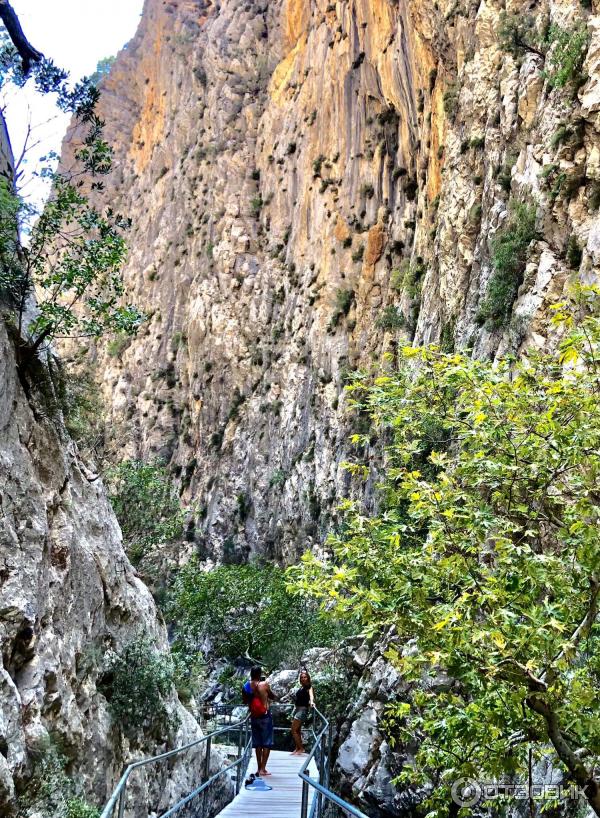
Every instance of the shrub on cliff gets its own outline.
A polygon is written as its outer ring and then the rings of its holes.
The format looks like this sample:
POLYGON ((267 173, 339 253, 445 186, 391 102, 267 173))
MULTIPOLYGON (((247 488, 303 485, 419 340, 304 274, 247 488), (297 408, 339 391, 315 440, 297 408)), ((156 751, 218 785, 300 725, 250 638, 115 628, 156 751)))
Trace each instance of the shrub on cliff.
MULTIPOLYGON (((388 712, 393 741, 420 749, 402 779, 417 784, 437 780, 430 802, 435 816, 447 815, 452 783, 465 776, 485 782, 514 774, 527 781, 530 765, 553 752, 553 760, 585 793, 596 814, 600 814, 600 780, 593 762, 600 750, 600 625, 598 621, 600 588, 600 495, 598 487, 600 467, 600 287, 585 287, 554 309, 554 321, 564 334, 556 353, 531 353, 523 360, 478 361, 461 354, 444 355, 435 347, 403 350, 406 361, 398 373, 371 381, 359 376, 349 391, 356 406, 371 414, 372 423, 392 438, 380 482, 380 513, 368 517, 347 501, 345 530, 329 539, 330 562, 309 553, 289 581, 296 592, 321 599, 328 609, 359 615, 368 634, 394 628, 401 646, 387 655, 415 686, 388 712), (422 682, 442 669, 450 678, 440 691, 422 682)), ((369 466, 358 463, 348 467, 357 475, 370 476, 369 466)))
POLYGON ((159 462, 146 463, 139 460, 126 460, 107 471, 106 478, 112 505, 122 530, 125 547, 130 558, 134 564, 138 563, 148 551, 157 546, 180 538, 183 533, 184 514, 181 509, 176 491, 165 467, 159 462))
POLYGON ((500 43, 503 48, 517 58, 528 52, 539 56, 545 63, 543 74, 551 88, 561 89, 568 86, 576 91, 586 79, 583 73, 583 66, 590 40, 590 36, 585 23, 579 23, 569 28, 562 27, 554 23, 540 27, 534 15, 512 14, 502 13, 499 31, 500 43))
POLYGON ((527 259, 528 248, 536 235, 536 206, 526 203, 513 203, 506 225, 498 231, 492 240, 492 263, 494 272, 488 284, 486 294, 475 319, 479 325, 485 325, 489 329, 496 329, 509 321, 513 305, 522 281, 527 259))
POLYGON ((547 61, 545 75, 550 86, 554 88, 563 88, 570 85, 576 90, 588 79, 583 73, 583 65, 590 41, 590 37, 587 28, 583 23, 570 29, 565 29, 555 25, 550 26, 547 37, 547 41, 551 49, 547 61))
POLYGON ((112 651, 107 654, 99 687, 107 698, 114 722, 124 733, 133 735, 140 731, 156 730, 158 732, 175 728, 177 724, 177 717, 170 713, 165 700, 174 687, 174 667, 170 656, 159 652, 148 638, 141 637, 127 645, 119 652, 112 651))
POLYGON ((32 775, 28 781, 25 792, 18 799, 17 818, 27 818, 31 816, 52 816, 52 818, 98 818, 100 812, 85 800, 74 780, 66 774, 67 758, 54 743, 49 742, 45 748, 38 754, 34 763, 32 775))

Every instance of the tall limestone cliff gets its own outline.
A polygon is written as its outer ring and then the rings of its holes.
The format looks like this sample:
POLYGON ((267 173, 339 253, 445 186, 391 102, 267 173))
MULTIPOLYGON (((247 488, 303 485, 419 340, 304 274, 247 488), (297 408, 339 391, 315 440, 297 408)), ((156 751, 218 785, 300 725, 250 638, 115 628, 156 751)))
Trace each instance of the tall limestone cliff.
POLYGON ((187 534, 201 552, 216 558, 243 559, 255 553, 287 561, 320 540, 334 519, 337 500, 350 491, 372 494, 372 486, 353 487, 341 464, 353 452, 347 441, 354 422, 345 410, 344 374, 357 367, 393 366, 393 352, 402 342, 441 342, 446 349, 470 347, 481 357, 546 343, 548 307, 574 274, 596 275, 600 258, 600 72, 600 22, 590 2, 535 0, 274 0, 269 3, 196 0, 146 0, 139 30, 104 82, 104 110, 119 172, 102 197, 134 220, 126 278, 129 294, 150 315, 139 336, 128 344, 117 339, 92 351, 106 402, 115 455, 165 458, 180 479, 183 497, 199 510, 187 534), (512 53, 500 43, 502 13, 524 20, 529 13, 548 30, 588 30, 589 46, 578 91, 557 87, 539 49, 512 53), (536 205, 524 272, 517 272, 517 299, 489 309, 493 237, 528 215, 528 202, 536 205))

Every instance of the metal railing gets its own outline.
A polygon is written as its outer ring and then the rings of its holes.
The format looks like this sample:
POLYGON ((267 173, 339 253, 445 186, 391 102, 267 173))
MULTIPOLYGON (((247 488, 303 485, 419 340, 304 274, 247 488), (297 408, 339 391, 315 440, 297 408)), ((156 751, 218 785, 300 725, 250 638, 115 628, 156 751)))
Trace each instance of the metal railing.
POLYGON ((235 782, 231 782, 231 788, 238 793, 249 762, 251 746, 249 723, 249 715, 245 718, 225 725, 192 742, 170 751, 134 762, 127 767, 101 814, 100 818, 124 818, 126 809, 128 815, 141 816, 139 809, 139 782, 134 782, 135 774, 150 766, 152 770, 149 781, 158 781, 156 809, 151 810, 160 818, 169 818, 176 815, 180 818, 205 818, 207 809, 211 804, 207 797, 210 793, 210 788, 235 771, 235 782), (165 784, 173 762, 185 762, 187 774, 203 782, 172 806, 163 803, 168 794, 168 788, 165 784), (235 739, 236 753, 235 761, 221 768, 211 775, 211 764, 213 747, 218 746, 216 740, 231 733, 237 734, 235 739), (160 776, 160 767, 167 762, 167 770, 160 776))
POLYGON ((332 745, 332 727, 327 718, 314 706, 315 719, 319 720, 318 726, 313 720, 313 746, 299 773, 302 783, 301 818, 340 818, 348 816, 355 818, 367 818, 367 816, 357 808, 347 802, 330 789, 331 777, 332 745), (312 777, 309 771, 313 762, 317 765, 318 780, 312 777), (309 802, 312 788, 312 803, 309 802))
MULTIPOLYGON (((229 722, 196 740, 173 750, 134 762, 127 767, 101 814, 100 818, 144 818, 150 811, 159 818, 207 818, 207 809, 214 812, 215 804, 226 803, 224 796, 239 792, 250 761, 251 749, 250 722, 249 716, 232 722, 232 716, 236 706, 218 705, 212 714, 217 721, 221 719, 229 722), (193 779, 203 781, 187 795, 171 806, 167 802, 169 797, 168 776, 177 762, 185 762, 187 774, 193 779), (212 750, 220 745, 217 740, 234 733, 234 744, 229 743, 229 754, 235 749, 235 760, 211 774, 212 750), (156 803, 151 810, 140 811, 141 796, 140 783, 135 781, 136 774, 147 769, 152 772, 145 778, 146 790, 153 783, 156 803), (228 793, 215 793, 213 788, 228 776, 232 777, 228 793), (160 775, 161 764, 167 767, 160 775)), ((326 717, 315 706, 312 724, 309 730, 313 745, 299 773, 302 783, 301 818, 368 818, 365 814, 344 800, 331 790, 332 728, 326 717), (319 776, 315 779, 309 774, 314 761, 319 776)), ((291 710, 291 705, 274 706, 274 711, 291 710)), ((289 727, 276 727, 275 733, 289 733, 289 727)))

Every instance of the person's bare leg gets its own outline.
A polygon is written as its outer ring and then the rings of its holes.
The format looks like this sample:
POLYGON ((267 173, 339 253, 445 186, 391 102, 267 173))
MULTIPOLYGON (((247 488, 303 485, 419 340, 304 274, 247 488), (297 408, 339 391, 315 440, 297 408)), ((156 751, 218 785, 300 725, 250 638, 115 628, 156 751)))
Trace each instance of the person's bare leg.
POLYGON ((261 775, 270 776, 271 774, 266 768, 267 763, 271 750, 270 748, 263 748, 263 753, 262 760, 263 764, 261 772, 261 775))
POLYGON ((291 731, 292 735, 295 745, 295 749, 292 754, 294 755, 303 754, 304 750, 301 733, 301 723, 299 719, 294 719, 292 723, 291 731))
POLYGON ((262 766, 262 748, 255 748, 255 752, 257 761, 257 770, 256 775, 260 775, 260 773, 262 766))

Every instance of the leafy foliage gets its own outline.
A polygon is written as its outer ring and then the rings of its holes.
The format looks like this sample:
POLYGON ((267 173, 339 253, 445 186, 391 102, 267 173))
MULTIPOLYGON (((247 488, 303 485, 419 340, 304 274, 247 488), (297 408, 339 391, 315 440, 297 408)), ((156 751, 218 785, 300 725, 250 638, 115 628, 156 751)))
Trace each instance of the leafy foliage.
POLYGON ((336 290, 335 297, 335 308, 330 323, 330 328, 337 326, 341 319, 348 315, 355 298, 354 290, 341 288, 336 290))
POLYGON ((384 309, 382 313, 375 323, 380 328, 388 330, 397 330, 403 328, 406 322, 404 315, 393 305, 387 305, 384 309))
POLYGON ((444 94, 443 100, 444 104, 444 109, 446 113, 451 120, 455 118, 458 111, 460 94, 460 88, 458 82, 448 87, 444 94))
POLYGON ((517 14, 509 14, 505 12, 501 14, 498 34, 500 44, 503 49, 517 58, 528 52, 544 56, 542 49, 544 38, 537 30, 535 18, 531 15, 517 14))
MULTIPOLYGON (((0 180, 0 292, 15 311, 18 335, 23 339, 19 350, 21 367, 25 368, 43 345, 62 337, 97 337, 108 331, 135 333, 143 317, 134 306, 122 304, 123 284, 120 271, 126 257, 126 247, 123 234, 130 227, 130 221, 108 209, 103 214, 90 204, 89 192, 102 188, 101 178, 110 172, 112 164, 112 150, 103 138, 104 123, 94 111, 100 94, 88 78, 70 88, 67 73, 42 57, 32 68, 34 85, 40 93, 54 93, 60 110, 73 114, 83 128, 82 143, 76 152, 74 166, 68 170, 55 171, 56 155, 46 157, 48 164, 37 174, 51 183, 51 196, 41 212, 18 196, 9 181, 0 180), (30 297, 35 290, 38 306, 31 321, 26 319, 30 297), (20 243, 23 230, 29 231, 27 244, 20 243)), ((5 39, 0 52, 0 84, 11 82, 19 86, 27 81, 14 46, 5 39)))
POLYGON ((26 791, 18 800, 18 818, 27 818, 31 814, 46 816, 50 818, 98 818, 99 811, 82 798, 74 782, 67 774, 65 770, 67 759, 54 744, 50 743, 35 761, 32 778, 28 781, 26 791))
POLYGON ((490 280, 485 297, 480 307, 476 320, 481 325, 485 324, 488 329, 497 328, 508 322, 521 282, 527 259, 527 251, 536 234, 536 207, 527 203, 517 203, 512 205, 511 212, 505 227, 498 231, 492 241, 492 261, 494 272, 490 280))
POLYGON ((115 723, 127 734, 134 735, 139 731, 175 729, 177 725, 177 718, 167 709, 166 698, 173 689, 174 677, 174 667, 170 656, 160 653, 148 638, 140 638, 131 642, 119 653, 112 651, 107 653, 101 687, 106 697, 115 723))
POLYGON ((98 61, 95 72, 89 78, 90 82, 96 86, 98 86, 101 80, 108 75, 115 61, 116 57, 114 56, 110 56, 101 59, 98 61))
MULTIPOLYGON (((313 595, 341 615, 358 614, 368 634, 395 627, 400 647, 389 651, 389 657, 417 687, 389 710, 389 724, 393 741, 419 747, 414 765, 402 777, 416 784, 436 780, 430 802, 434 815, 446 815, 450 784, 465 775, 483 780, 513 774, 527 775, 528 750, 553 755, 598 809, 595 769, 600 751, 599 697, 600 693, 599 559, 600 477, 600 288, 584 287, 555 309, 553 321, 567 331, 556 354, 531 353, 525 360, 476 361, 460 354, 444 355, 435 347, 403 350, 406 363, 397 374, 370 381, 360 376, 349 389, 356 406, 371 413, 373 422, 393 435, 381 481, 381 511, 369 518, 347 501, 345 530, 328 541, 334 555, 329 563, 307 553, 302 568, 292 569, 291 584, 297 593, 313 595), (451 676, 442 693, 425 682, 441 667, 451 676)), ((354 463, 349 470, 367 476, 368 467, 354 463)))
POLYGON ((284 570, 272 565, 225 565, 206 572, 194 560, 180 571, 175 581, 166 615, 176 624, 175 648, 193 653, 194 646, 200 645, 207 636, 216 655, 233 660, 241 656, 246 656, 273 666, 283 661, 297 662, 308 647, 333 645, 347 630, 347 626, 333 622, 312 603, 295 600, 287 590, 284 570))
POLYGON ((66 818, 98 818, 100 814, 99 810, 80 798, 71 798, 67 801, 66 808, 66 818))
POLYGON ((97 385, 89 371, 83 370, 78 373, 63 373, 61 403, 64 415, 65 425, 69 433, 81 451, 97 459, 101 454, 105 436, 105 424, 102 411, 102 404, 97 385))
POLYGON ((139 562, 146 553, 157 546, 182 537, 184 517, 175 489, 164 466, 157 462, 148 463, 138 460, 125 460, 108 471, 107 476, 110 499, 122 529, 125 547, 130 558, 134 563, 139 562))
POLYGON ((585 25, 581 24, 571 29, 564 29, 557 25, 550 26, 546 40, 551 48, 547 61, 545 75, 551 88, 563 88, 568 85, 574 85, 577 89, 587 79, 582 73, 583 65, 591 37, 585 25))
POLYGON ((332 720, 341 720, 345 713, 349 703, 355 699, 355 683, 338 663, 335 662, 329 667, 312 675, 312 679, 318 708, 332 720))
POLYGON ((568 29, 555 24, 540 28, 534 16, 525 14, 508 14, 504 13, 501 18, 499 33, 500 44, 503 48, 517 58, 528 52, 536 54, 545 60, 544 74, 550 87, 560 89, 570 86, 576 90, 586 79, 582 73, 583 66, 590 39, 586 25, 582 22, 568 29))

